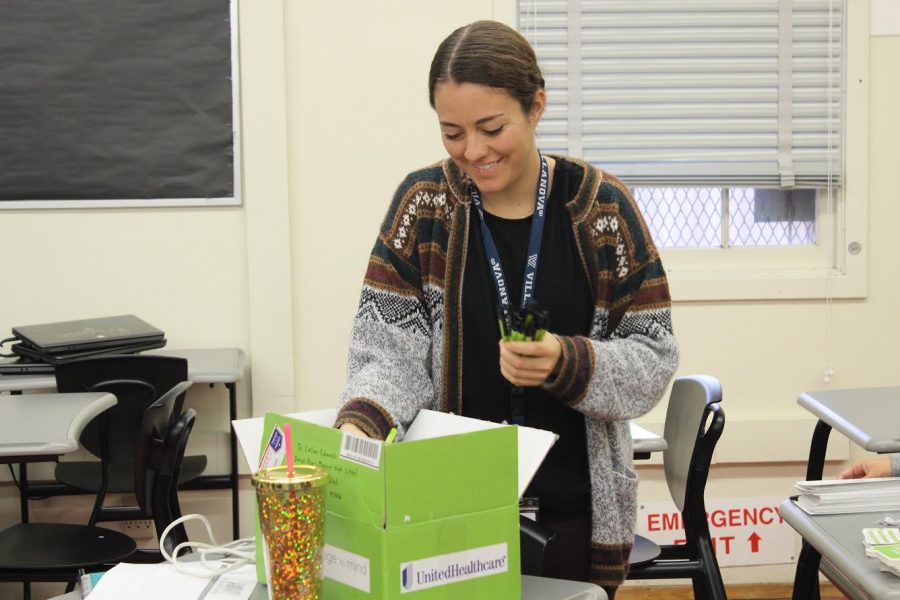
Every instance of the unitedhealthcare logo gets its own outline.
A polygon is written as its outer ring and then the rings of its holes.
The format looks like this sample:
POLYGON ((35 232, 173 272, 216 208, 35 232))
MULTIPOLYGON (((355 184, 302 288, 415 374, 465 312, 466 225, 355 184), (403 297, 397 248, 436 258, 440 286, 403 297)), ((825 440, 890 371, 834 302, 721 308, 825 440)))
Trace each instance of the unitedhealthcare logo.
POLYGON ((455 583, 466 580, 508 572, 508 548, 506 543, 475 548, 459 552, 429 557, 400 565, 400 574, 401 594, 455 583))
POLYGON ((406 563, 405 565, 401 565, 401 588, 408 591, 412 589, 412 580, 411 575, 413 568, 413 563, 406 563))

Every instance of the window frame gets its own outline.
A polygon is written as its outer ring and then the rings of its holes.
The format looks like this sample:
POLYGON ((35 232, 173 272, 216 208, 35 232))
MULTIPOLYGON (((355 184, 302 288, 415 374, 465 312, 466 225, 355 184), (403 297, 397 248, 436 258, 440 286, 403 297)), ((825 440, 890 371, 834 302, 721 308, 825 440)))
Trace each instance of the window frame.
MULTIPOLYGON (((800 246, 707 248, 703 249, 663 248, 660 252, 667 272, 672 300, 678 302, 711 301, 865 298, 867 294, 867 253, 869 98, 869 0, 845 0, 846 46, 844 50, 845 95, 844 99, 842 143, 845 155, 842 186, 833 190, 831 199, 819 193, 816 203, 816 245, 800 246)), ((516 27, 518 12, 518 0, 493 0, 494 17, 516 27)))

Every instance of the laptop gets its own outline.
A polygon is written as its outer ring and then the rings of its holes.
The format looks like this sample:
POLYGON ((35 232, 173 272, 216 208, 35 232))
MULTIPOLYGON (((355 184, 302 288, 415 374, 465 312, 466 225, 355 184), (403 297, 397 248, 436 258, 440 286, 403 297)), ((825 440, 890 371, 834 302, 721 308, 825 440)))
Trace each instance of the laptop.
POLYGON ((22 343, 18 343, 11 346, 11 350, 25 360, 31 362, 44 362, 50 365, 61 364, 84 358, 106 355, 130 354, 163 347, 168 341, 164 338, 159 340, 154 340, 147 342, 127 343, 119 345, 53 354, 46 354, 38 351, 22 343))
POLYGON ((11 332, 28 348, 44 355, 50 355, 113 347, 139 343, 164 342, 164 332, 133 315, 120 315, 108 317, 13 327, 11 332))
POLYGON ((27 359, 19 358, 0 358, 0 376, 5 375, 47 374, 52 374, 56 371, 54 365, 41 362, 33 362, 27 359))

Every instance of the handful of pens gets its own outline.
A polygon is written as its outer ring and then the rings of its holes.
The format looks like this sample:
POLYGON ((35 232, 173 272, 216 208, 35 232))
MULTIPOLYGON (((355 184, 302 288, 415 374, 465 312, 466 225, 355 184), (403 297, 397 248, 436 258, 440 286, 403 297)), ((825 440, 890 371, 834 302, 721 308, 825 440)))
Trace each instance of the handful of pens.
POLYGON ((533 300, 529 300, 521 310, 514 307, 505 307, 501 305, 496 305, 496 310, 500 333, 503 341, 541 341, 550 325, 549 311, 539 309, 537 303, 533 300))

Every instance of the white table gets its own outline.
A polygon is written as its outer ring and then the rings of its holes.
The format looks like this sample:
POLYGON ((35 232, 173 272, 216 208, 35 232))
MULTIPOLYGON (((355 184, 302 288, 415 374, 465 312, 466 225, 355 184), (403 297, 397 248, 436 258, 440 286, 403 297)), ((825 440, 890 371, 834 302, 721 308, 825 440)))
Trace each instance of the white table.
MULTIPOLYGON (((7 395, 0 398, 0 463, 18 463, 20 485, 27 487, 27 463, 55 461, 60 455, 75 451, 79 446, 78 439, 87 423, 118 402, 113 394, 105 393, 85 393, 63 394, 48 394, 7 395)), ((28 520, 28 496, 20 493, 20 509, 23 522, 28 520)))
POLYGON ((667 449, 667 443, 664 438, 630 421, 630 431, 633 443, 633 454, 635 459, 648 459, 651 453, 663 451, 667 449))
MULTIPOLYGON (((840 389, 800 393, 798 404, 819 418, 812 436, 806 475, 806 480, 818 480, 822 478, 828 438, 832 428, 867 450, 880 453, 900 452, 900 411, 896 410, 900 402, 900 386, 876 388, 840 389)), ((804 536, 804 541, 796 567, 793 598, 817 598, 820 550, 804 536)))
MULTIPOLYGON (((861 530, 866 527, 874 527, 887 514, 895 518, 900 518, 900 513, 887 513, 883 512, 827 515, 808 515, 794 501, 789 499, 783 502, 779 511, 784 520, 821 554, 821 571, 843 592, 851 598, 871 600, 900 600, 900 577, 881 571, 878 560, 865 556, 861 530)), ((795 597, 809 597, 807 591, 795 589, 795 597)))
POLYGON ((0 463, 17 463, 53 460, 60 455, 75 451, 79 446, 78 438, 87 423, 107 409, 115 405, 117 401, 114 395, 107 393, 85 393, 63 394, 49 394, 10 395, 0 397, 0 463))
MULTIPOLYGON (((185 358, 188 362, 188 379, 195 383, 224 384, 229 394, 229 423, 237 418, 237 403, 236 384, 244 377, 246 369, 246 355, 240 348, 208 348, 206 349, 163 349, 150 351, 145 354, 152 354, 185 358)), ((230 472, 225 475, 205 475, 184 486, 184 489, 231 489, 233 535, 236 540, 239 536, 238 474, 237 445, 233 430, 229 427, 231 440, 230 449, 230 472)), ((0 392, 10 392, 14 394, 32 390, 51 390, 56 388, 55 376, 50 374, 38 375, 0 375, 0 392)), ((39 494, 39 485, 34 492, 39 494)))
MULTIPOLYGON (((588 583, 537 577, 522 575, 522 600, 607 600, 607 596, 604 590, 598 586, 588 583)), ((268 593, 266 587, 258 584, 249 600, 268 600, 268 593)), ((81 600, 81 593, 77 590, 66 594, 55 597, 50 600, 81 600)))

